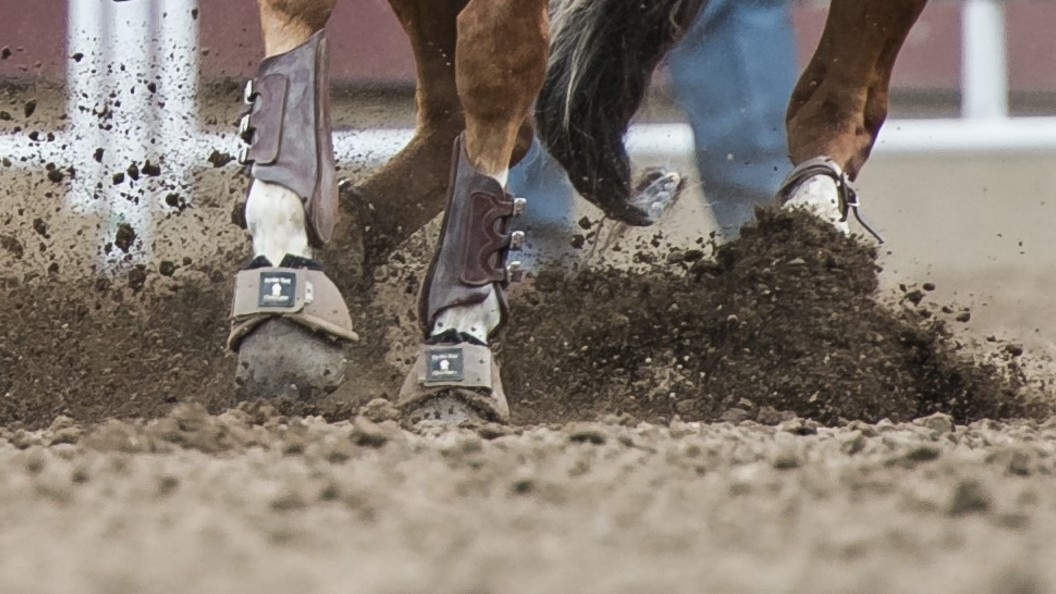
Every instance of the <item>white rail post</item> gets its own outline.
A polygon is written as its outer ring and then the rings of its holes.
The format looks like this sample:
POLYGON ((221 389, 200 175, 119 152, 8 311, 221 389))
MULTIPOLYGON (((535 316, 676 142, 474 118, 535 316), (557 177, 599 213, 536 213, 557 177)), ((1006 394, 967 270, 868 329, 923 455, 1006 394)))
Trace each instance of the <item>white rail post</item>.
MULTIPOLYGON (((155 108, 156 99, 148 89, 149 84, 154 83, 153 57, 155 45, 153 21, 155 2, 136 1, 119 3, 95 0, 106 8, 109 26, 105 49, 108 69, 114 74, 106 78, 105 87, 112 104, 110 110, 112 127, 106 137, 108 147, 103 161, 114 174, 127 170, 134 164, 141 169, 145 160, 157 164, 160 147, 152 146, 151 140, 157 137, 159 120, 155 108)), ((151 193, 148 189, 148 178, 141 173, 138 180, 129 175, 119 184, 106 184, 108 208, 103 233, 113 233, 121 223, 130 225, 137 235, 137 244, 130 252, 134 261, 141 262, 149 260, 153 226, 151 193)))
MULTIPOLYGON (((189 175, 198 159, 195 150, 200 142, 197 122, 198 48, 197 0, 140 0, 119 3, 106 0, 68 0, 68 43, 70 56, 78 56, 68 67, 67 129, 66 139, 79 174, 66 198, 76 212, 100 214, 105 220, 98 239, 100 247, 111 240, 119 224, 128 223, 135 231, 139 240, 129 256, 134 263, 150 260, 155 208, 167 181, 188 187, 189 175), (155 179, 142 170, 146 161, 162 166, 163 178, 155 179), (138 181, 125 172, 133 163, 141 170, 138 181), (112 176, 125 174, 123 182, 115 183, 112 176)), ((106 267, 126 258, 122 252, 108 256, 100 251, 99 260, 106 267)))
POLYGON ((100 146, 101 133, 98 113, 102 112, 104 95, 102 89, 106 58, 101 51, 101 40, 107 36, 106 22, 99 2, 68 0, 67 33, 68 54, 75 57, 67 62, 66 132, 73 150, 71 157, 83 181, 73 183, 66 198, 76 212, 86 212, 95 210, 94 188, 99 169, 91 159, 95 148, 100 146))
POLYGON ((1009 112, 1007 54, 1004 7, 999 0, 967 0, 962 8, 962 116, 969 119, 984 118, 1006 118, 1009 112))
POLYGON ((155 0, 160 7, 154 20, 160 36, 155 54, 156 66, 160 74, 159 96, 165 103, 164 111, 160 113, 161 135, 165 144, 166 167, 178 175, 185 176, 190 174, 195 164, 202 164, 195 153, 199 135, 197 95, 199 75, 198 47, 199 43, 198 0, 155 0))

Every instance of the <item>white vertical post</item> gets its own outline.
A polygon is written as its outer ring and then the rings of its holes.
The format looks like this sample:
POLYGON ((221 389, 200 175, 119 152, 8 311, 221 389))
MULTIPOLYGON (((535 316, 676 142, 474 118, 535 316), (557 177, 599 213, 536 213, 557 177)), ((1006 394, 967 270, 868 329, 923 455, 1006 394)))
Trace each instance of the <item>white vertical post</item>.
MULTIPOLYGON (((147 86, 156 82, 153 69, 154 55, 153 1, 111 2, 96 0, 106 5, 109 25, 109 36, 107 40, 107 67, 113 74, 106 78, 107 99, 111 102, 111 128, 107 133, 108 148, 103 162, 115 173, 122 172, 134 164, 141 168, 146 160, 157 163, 162 147, 151 145, 157 137, 158 120, 155 107, 157 99, 147 86)), ((147 178, 141 175, 138 181, 127 175, 123 183, 108 186, 108 209, 105 229, 112 234, 122 222, 130 225, 136 233, 139 242, 131 253, 134 261, 149 260, 152 225, 152 196, 147 178)))
MULTIPOLYGON (((162 137, 180 147, 191 147, 198 134, 198 107, 197 103, 198 71, 198 0, 157 0, 160 10, 155 19, 160 37, 156 56, 161 78, 159 94, 166 104, 161 119, 162 137)), ((172 161, 191 162, 193 156, 180 154, 172 161)))
MULTIPOLYGON (((137 0, 119 3, 106 0, 68 0, 68 48, 72 59, 68 71, 67 132, 78 174, 67 199, 76 212, 101 214, 104 219, 99 245, 111 241, 119 223, 131 224, 139 240, 130 260, 140 262, 150 259, 154 209, 162 184, 160 179, 151 179, 142 169, 146 160, 161 166, 165 181, 186 181, 195 164, 202 162, 195 150, 201 142, 197 124, 198 46, 197 0, 137 0), (133 163, 142 170, 138 181, 125 172, 133 163), (124 182, 114 184, 112 175, 125 174, 124 182), (102 148, 101 159, 95 152, 102 148)), ((125 259, 122 253, 101 256, 104 266, 114 258, 125 259)))
POLYGON ((1003 118, 1008 116, 1008 78, 1004 7, 999 0, 967 0, 962 8, 962 116, 966 118, 1003 118))
POLYGON ((96 204, 93 195, 95 183, 93 172, 98 169, 92 161, 95 146, 99 148, 101 136, 99 115, 103 108, 102 102, 104 95, 102 89, 106 64, 106 58, 103 51, 103 41, 107 35, 103 2, 69 0, 67 17, 68 55, 77 57, 69 59, 67 70, 67 135, 74 140, 70 144, 73 151, 72 160, 86 182, 72 184, 67 199, 77 212, 91 211, 96 204))

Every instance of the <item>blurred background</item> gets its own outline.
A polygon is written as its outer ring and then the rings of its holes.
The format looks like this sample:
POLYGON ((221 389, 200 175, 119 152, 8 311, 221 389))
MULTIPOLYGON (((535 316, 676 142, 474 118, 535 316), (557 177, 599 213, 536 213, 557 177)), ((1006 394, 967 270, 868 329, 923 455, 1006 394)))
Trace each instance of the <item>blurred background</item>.
MULTIPOLYGON (((244 232, 231 221, 246 184, 232 159, 239 147, 235 133, 243 81, 254 73, 262 51, 254 1, 137 0, 118 4, 104 0, 0 0, 0 285, 27 283, 48 275, 74 279, 144 270, 172 279, 248 257, 244 232)), ((859 181, 866 215, 889 240, 882 248, 885 291, 903 284, 935 283, 935 299, 972 307, 972 333, 1010 337, 1042 351, 1055 351, 1056 250, 1050 237, 1056 215, 1056 105, 1056 2, 1045 0, 932 0, 902 51, 895 74, 892 113, 872 159, 859 181)), ((329 25, 334 98, 335 142, 343 177, 359 177, 403 146, 413 124, 414 62, 405 38, 385 0, 341 0, 329 25)), ((638 165, 668 164, 692 172, 692 142, 661 71, 629 140, 638 165)), ((827 2, 796 2, 794 12, 799 64, 803 65, 815 47, 824 22, 827 2)), ((665 235, 688 242, 710 231, 696 200, 683 200, 665 235)))

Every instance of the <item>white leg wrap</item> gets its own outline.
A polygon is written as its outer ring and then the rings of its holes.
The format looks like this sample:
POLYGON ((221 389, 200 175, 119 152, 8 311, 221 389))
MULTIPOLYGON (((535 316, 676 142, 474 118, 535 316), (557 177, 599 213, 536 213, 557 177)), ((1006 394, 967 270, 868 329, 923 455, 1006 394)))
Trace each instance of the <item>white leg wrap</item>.
POLYGON ((452 307, 442 312, 437 318, 431 331, 432 337, 453 329, 461 333, 467 334, 486 344, 488 335, 499 325, 501 318, 501 312, 498 299, 493 288, 485 301, 477 305, 452 307))
POLYGON ((841 221, 842 217, 840 206, 839 192, 836 181, 831 176, 823 175, 815 175, 802 182, 792 191, 791 196, 784 204, 784 208, 791 209, 801 209, 812 213, 835 226, 839 230, 844 233, 849 233, 849 227, 847 221, 841 221))
POLYGON ((295 193, 279 185, 253 180, 246 206, 245 212, 248 230, 251 234, 255 256, 264 256, 275 266, 279 265, 286 254, 308 258, 312 257, 306 230, 306 220, 303 202, 295 193))

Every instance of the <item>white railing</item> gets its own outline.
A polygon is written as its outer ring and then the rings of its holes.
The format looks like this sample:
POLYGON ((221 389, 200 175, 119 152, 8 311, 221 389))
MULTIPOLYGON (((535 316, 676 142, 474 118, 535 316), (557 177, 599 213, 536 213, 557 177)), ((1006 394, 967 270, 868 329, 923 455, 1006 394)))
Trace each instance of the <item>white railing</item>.
POLYGON ((888 122, 878 140, 877 151, 883 153, 1025 151, 1056 151, 1056 117, 1009 117, 1009 104, 1006 31, 1004 4, 999 0, 965 0, 962 9, 962 47, 961 118, 922 120, 899 120, 888 122))
MULTIPOLYGON (((897 119, 886 122, 877 142, 874 154, 959 153, 1010 151, 1056 151, 1056 117, 1009 117, 1009 105, 1005 11, 1002 0, 964 0, 962 7, 962 68, 960 117, 936 119, 897 119)), ((688 126, 676 124, 644 127, 632 130, 627 142, 634 152, 656 157, 681 155, 693 151, 692 134, 688 126)))
MULTIPOLYGON (((237 153, 236 137, 203 131, 197 121, 198 47, 197 0, 155 0, 117 3, 103 0, 69 0, 69 55, 83 54, 83 60, 69 62, 67 123, 54 142, 35 142, 22 135, 0 136, 0 151, 19 166, 38 168, 50 162, 75 164, 79 173, 66 199, 80 212, 103 210, 110 227, 101 231, 100 243, 112 236, 114 227, 124 220, 134 225, 144 247, 134 258, 148 260, 154 204, 134 201, 134 196, 151 196, 151 192, 131 189, 103 178, 133 162, 164 162, 166 182, 191 184, 191 171, 204 165, 213 149, 237 153), (105 131, 100 128, 102 112, 112 114, 105 131), (101 164, 95 162, 95 149, 104 148, 101 164), (146 89, 151 81, 157 86, 154 94, 146 89), (122 107, 107 111, 118 100, 122 107), (113 76, 97 75, 112 70, 113 76)), ((966 0, 963 5, 962 112, 959 118, 888 121, 877 143, 877 154, 1007 151, 1056 151, 1056 117, 1009 118, 1004 8, 1000 0, 966 0)), ((335 152, 339 163, 381 163, 411 140, 411 129, 377 129, 335 132, 335 152)), ((628 135, 628 147, 635 158, 672 160, 693 153, 691 129, 681 124, 633 125, 628 135)), ((149 189, 153 181, 143 177, 136 184, 149 189)))

